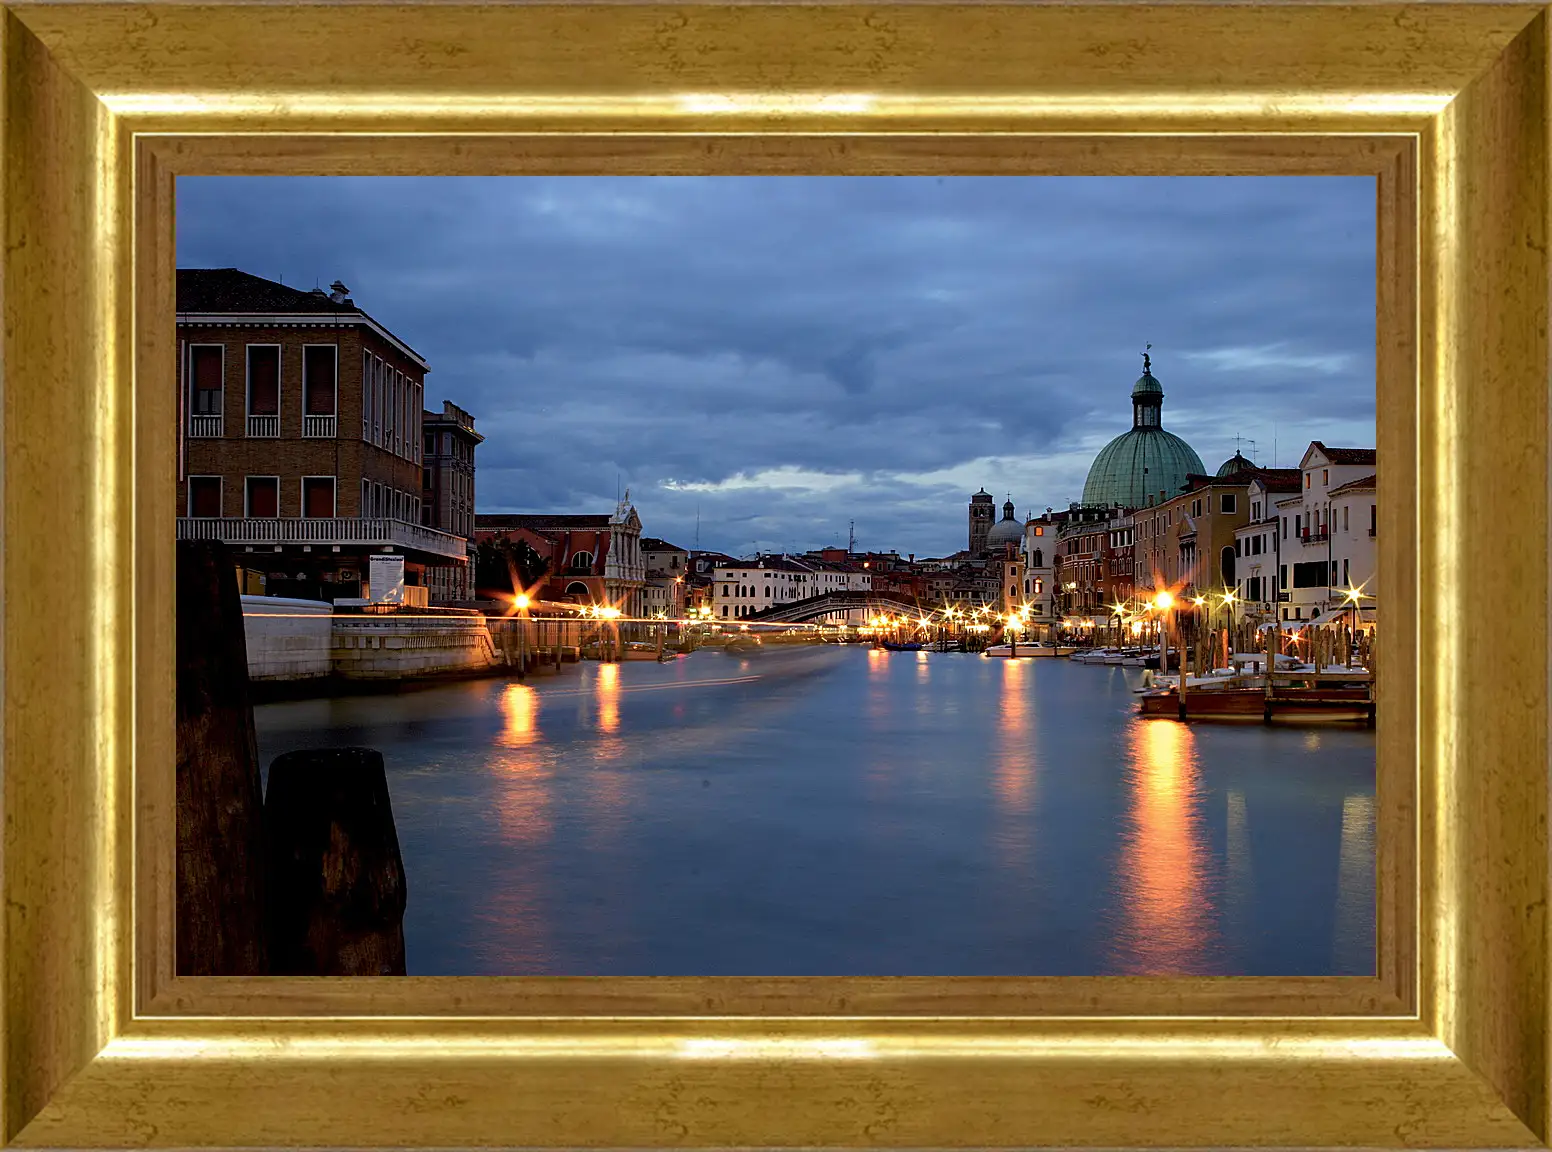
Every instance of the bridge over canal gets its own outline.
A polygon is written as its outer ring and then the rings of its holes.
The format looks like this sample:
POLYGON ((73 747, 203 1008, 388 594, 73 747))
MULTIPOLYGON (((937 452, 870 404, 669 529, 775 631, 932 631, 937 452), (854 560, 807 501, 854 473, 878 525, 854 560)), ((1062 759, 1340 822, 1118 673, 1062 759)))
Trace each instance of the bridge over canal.
POLYGON ((789 603, 774 606, 741 618, 739 622, 792 623, 817 622, 828 620, 838 623, 844 622, 848 614, 860 610, 869 616, 880 612, 917 611, 919 606, 909 597, 895 593, 872 591, 832 591, 789 603))

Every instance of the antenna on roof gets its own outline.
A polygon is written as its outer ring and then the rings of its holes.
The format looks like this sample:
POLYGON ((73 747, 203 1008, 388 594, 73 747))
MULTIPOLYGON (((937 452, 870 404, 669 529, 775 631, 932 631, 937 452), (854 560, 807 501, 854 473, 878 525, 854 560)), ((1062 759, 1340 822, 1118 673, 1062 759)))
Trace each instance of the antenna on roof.
POLYGON ((848 542, 848 557, 855 552, 855 522, 853 519, 850 523, 848 542))

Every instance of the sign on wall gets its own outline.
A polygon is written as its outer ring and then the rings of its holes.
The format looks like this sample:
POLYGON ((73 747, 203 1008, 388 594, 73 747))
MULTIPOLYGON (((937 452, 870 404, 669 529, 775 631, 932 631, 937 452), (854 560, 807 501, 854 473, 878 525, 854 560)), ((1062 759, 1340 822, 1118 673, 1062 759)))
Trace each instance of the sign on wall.
POLYGON ((404 603, 404 559, 402 555, 377 554, 369 556, 369 600, 373 603, 404 603))

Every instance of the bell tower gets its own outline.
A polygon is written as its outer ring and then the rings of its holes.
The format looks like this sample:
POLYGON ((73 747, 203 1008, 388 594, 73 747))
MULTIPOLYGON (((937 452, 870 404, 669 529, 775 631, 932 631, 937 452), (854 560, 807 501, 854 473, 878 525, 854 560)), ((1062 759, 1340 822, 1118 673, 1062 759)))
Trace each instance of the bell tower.
POLYGON ((993 525, 996 511, 994 497, 983 489, 972 496, 968 509, 968 550, 972 557, 980 556, 985 552, 987 537, 993 525))

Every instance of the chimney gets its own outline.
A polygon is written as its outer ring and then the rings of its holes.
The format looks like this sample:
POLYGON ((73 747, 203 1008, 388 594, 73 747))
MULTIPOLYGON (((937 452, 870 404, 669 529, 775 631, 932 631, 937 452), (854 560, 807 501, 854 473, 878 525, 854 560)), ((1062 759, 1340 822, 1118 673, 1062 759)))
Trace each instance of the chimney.
POLYGON ((330 286, 330 292, 329 297, 332 302, 336 304, 349 304, 348 294, 349 290, 340 280, 336 280, 330 286))

